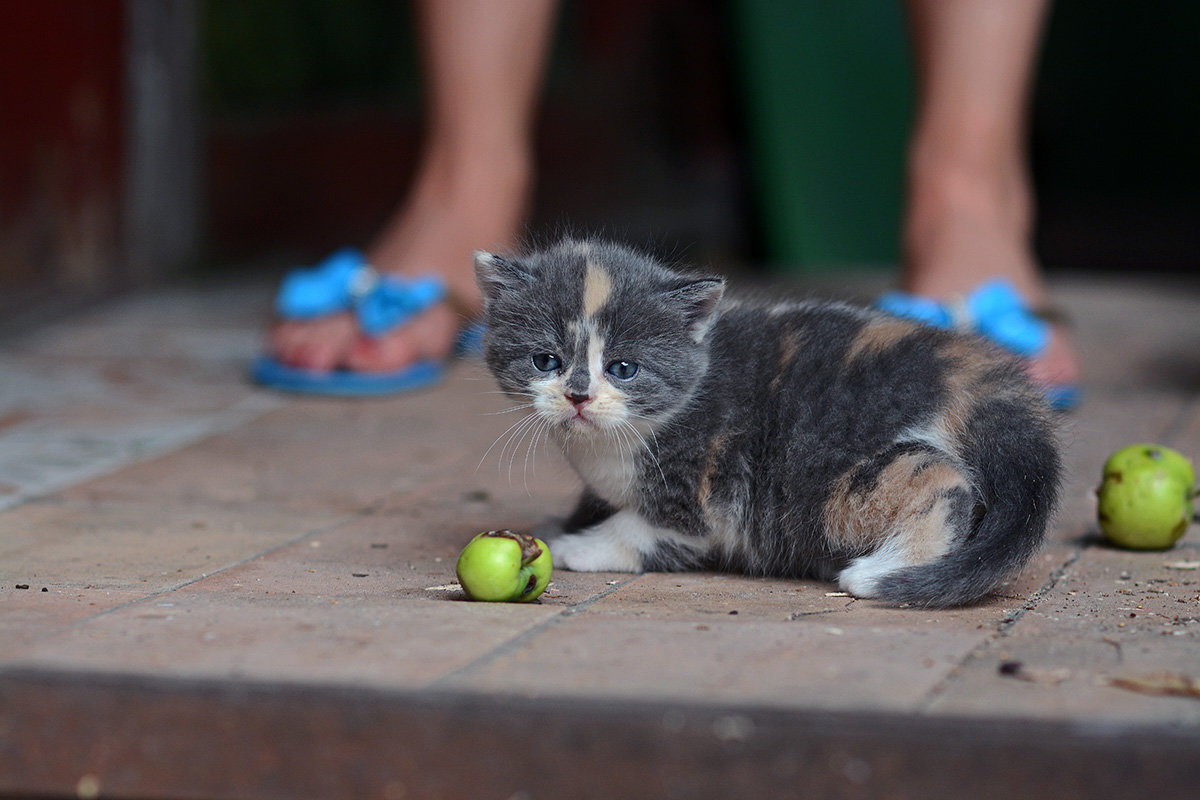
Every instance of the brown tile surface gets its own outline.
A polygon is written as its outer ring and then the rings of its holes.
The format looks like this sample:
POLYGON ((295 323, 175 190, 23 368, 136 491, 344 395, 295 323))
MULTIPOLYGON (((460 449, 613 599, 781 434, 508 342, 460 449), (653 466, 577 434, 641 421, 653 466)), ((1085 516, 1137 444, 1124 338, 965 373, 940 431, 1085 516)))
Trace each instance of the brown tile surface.
POLYGON ((31 647, 13 666, 225 680, 245 680, 401 688, 417 688, 469 663, 561 611, 547 604, 500 604, 432 602, 385 594, 324 593, 272 592, 248 576, 249 584, 228 584, 220 591, 206 591, 204 586, 191 587, 111 612, 31 647))
POLYGON ((0 548, 5 583, 11 577, 25 582, 46 581, 107 589, 161 591, 190 581, 331 525, 339 517, 327 513, 302 515, 270 510, 247 514, 216 507, 122 504, 65 503, 58 505, 27 504, 5 514, 6 529, 0 548))
MULTIPOLYGON (((1136 725, 1183 736, 1200 729, 1200 701, 1116 688, 1114 677, 1146 681, 1163 672, 1200 678, 1200 570, 1178 568, 1200 561, 1200 528, 1166 553, 1129 553, 1104 546, 1096 533, 1092 492, 1107 453, 1131 441, 1160 441, 1200 457, 1200 322, 1195 295, 1139 285, 1078 284, 1063 287, 1088 376, 1085 404, 1067 420, 1065 497, 1048 544, 1026 569, 977 607, 944 611, 892 608, 843 596, 834 585, 714 574, 582 574, 559 571, 542 601, 528 605, 475 605, 454 588, 454 560, 461 545, 480 529, 531 527, 544 516, 568 512, 578 484, 557 456, 509 433, 519 421, 476 363, 457 364, 441 387, 397 398, 356 402, 289 398, 254 393, 239 371, 255 348, 256 303, 184 294, 177 309, 134 303, 32 337, 0 355, 0 366, 18 365, 23 379, 0 387, 0 457, 58 426, 92 436, 68 437, 71 475, 108 473, 38 497, 52 479, 21 477, 21 456, 7 460, 9 507, 0 509, 0 676, 45 676, 83 692, 98 673, 130 692, 158 680, 155 697, 174 697, 171 680, 238 693, 245 687, 377 691, 406 708, 427 693, 467 709, 484 697, 502 709, 531 699, 596 719, 596 708, 631 709, 656 703, 693 713, 715 708, 719 741, 741 743, 757 714, 865 714, 899 727, 954 722, 1064 725, 1038 741, 1136 725), (88 460, 106 441, 122 443, 116 458, 100 452, 89 474, 88 460), (165 337, 155 332, 182 314, 187 322, 165 337), (34 400, 58 393, 71 401, 40 407, 34 400), (203 313, 215 300, 223 307, 209 325, 203 313), (139 452, 138 436, 167 443, 139 452)), ((0 752, 22 753, 20 739, 0 712, 0 752)), ((1 793, 75 784, 3 782, 1 793)), ((890 774, 883 755, 858 754, 878 774, 890 774)), ((46 451, 38 463, 52 473, 58 451, 46 451)))
POLYGON ((701 622, 679 619, 652 619, 584 612, 540 631, 486 663, 440 684, 445 688, 533 696, 659 700, 724 705, 746 704, 788 708, 911 710, 982 637, 973 625, 967 630, 932 630, 902 626, 857 626, 819 616, 779 622, 721 616, 701 622))
POLYGON ((1098 546, 1090 548, 1068 567, 1059 583, 1004 636, 974 654, 931 705, 937 713, 1147 723, 1200 724, 1200 703, 1196 698, 1159 696, 1112 686, 1112 679, 1155 680, 1165 673, 1196 677, 1200 663, 1200 571, 1172 569, 1170 565, 1198 561, 1200 553, 1194 537, 1167 553, 1132 553, 1098 546), (1017 674, 1005 677, 1001 665, 1005 665, 1017 674))
POLYGON ((166 594, 208 575, 331 525, 337 517, 327 514, 295 515, 266 509, 250 515, 217 508, 144 505, 121 503, 100 504, 60 501, 29 503, 3 513, 0 543, 0 634, 5 641, 0 664, 22 656, 29 645, 43 641, 64 628, 87 623, 93 617, 123 605, 166 594))

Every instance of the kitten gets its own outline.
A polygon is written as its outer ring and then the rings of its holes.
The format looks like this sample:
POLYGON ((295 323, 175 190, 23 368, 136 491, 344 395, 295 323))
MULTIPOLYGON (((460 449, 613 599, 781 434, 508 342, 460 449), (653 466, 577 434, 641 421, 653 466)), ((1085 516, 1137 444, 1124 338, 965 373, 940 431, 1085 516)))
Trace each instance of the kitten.
POLYGON ((930 328, 843 303, 807 301, 766 303, 728 298, 723 279, 681 273, 627 247, 598 241, 569 240, 518 258, 476 253, 476 275, 486 302, 485 362, 507 395, 530 404, 583 481, 584 492, 575 513, 552 528, 549 544, 556 566, 583 571, 670 571, 701 569, 834 580, 855 596, 925 606, 953 606, 977 601, 1031 557, 1043 538, 1057 495, 1061 462, 1049 410, 1016 361, 976 337, 930 328))

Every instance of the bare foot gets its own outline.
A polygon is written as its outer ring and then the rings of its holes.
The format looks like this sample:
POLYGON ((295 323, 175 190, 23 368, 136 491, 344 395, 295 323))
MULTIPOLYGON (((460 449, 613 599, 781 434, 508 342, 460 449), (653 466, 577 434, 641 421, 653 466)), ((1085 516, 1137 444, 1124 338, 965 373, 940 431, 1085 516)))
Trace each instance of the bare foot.
POLYGON ((324 371, 340 368, 366 372, 393 371, 423 359, 443 360, 450 355, 459 327, 481 312, 481 298, 474 281, 472 252, 477 249, 506 249, 512 247, 523 213, 531 177, 527 160, 507 152, 485 160, 477 167, 443 168, 444 159, 431 155, 416 180, 409 199, 391 219, 367 254, 367 261, 380 271, 409 276, 436 274, 447 286, 447 299, 380 337, 365 336, 350 313, 335 314, 313 320, 282 320, 273 327, 268 340, 272 353, 286 365, 324 371))
MULTIPOLYGON (((1007 278, 1033 309, 1048 307, 1047 289, 1029 243, 1030 208, 1028 187, 1018 173, 999 180, 986 180, 967 172, 934 171, 935 177, 917 175, 912 181, 905 230, 905 267, 901 285, 905 291, 947 302, 966 295, 990 278, 1007 278)), ((1079 377, 1079 365, 1067 329, 1060 323, 1052 325, 1050 341, 1044 352, 1029 362, 1029 375, 1036 384, 1047 386, 1075 383, 1079 377)))

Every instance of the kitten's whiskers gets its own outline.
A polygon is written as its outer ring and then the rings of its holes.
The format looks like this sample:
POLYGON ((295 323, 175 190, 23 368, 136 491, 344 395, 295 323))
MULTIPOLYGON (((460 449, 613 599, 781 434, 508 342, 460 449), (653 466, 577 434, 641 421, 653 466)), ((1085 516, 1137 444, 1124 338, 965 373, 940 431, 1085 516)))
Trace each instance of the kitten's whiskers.
MULTIPOLYGON (((659 473, 663 481, 664 487, 668 487, 668 483, 655 450, 657 450, 657 439, 652 428, 650 431, 651 436, 655 441, 655 446, 651 447, 641 432, 631 423, 625 420, 621 421, 622 428, 627 429, 635 436, 640 443, 643 449, 650 457, 659 473)), ((632 441, 630 451, 632 454, 632 441)))
POLYGON ((536 449, 541 438, 549 423, 542 417, 533 428, 526 450, 523 472, 523 481, 527 494, 531 494, 528 484, 528 478, 531 454, 532 455, 534 468, 533 473, 536 479, 536 449))
POLYGON ((486 450, 476 467, 476 472, 481 467, 492 450, 503 441, 505 442, 500 451, 500 462, 502 465, 504 451, 507 449, 508 443, 517 432, 539 416, 534 412, 527 415, 513 424, 496 438, 496 439, 486 450))
POLYGON ((482 412, 482 415, 487 416, 496 416, 508 414, 518 411, 536 407, 536 403, 524 403, 501 410, 489 412, 482 412))
POLYGON ((505 450, 511 446, 508 465, 508 478, 510 486, 512 482, 512 471, 516 456, 522 439, 535 428, 540 420, 540 415, 534 414, 523 419, 524 424, 517 428, 502 449, 500 456, 500 465, 502 467, 505 450))

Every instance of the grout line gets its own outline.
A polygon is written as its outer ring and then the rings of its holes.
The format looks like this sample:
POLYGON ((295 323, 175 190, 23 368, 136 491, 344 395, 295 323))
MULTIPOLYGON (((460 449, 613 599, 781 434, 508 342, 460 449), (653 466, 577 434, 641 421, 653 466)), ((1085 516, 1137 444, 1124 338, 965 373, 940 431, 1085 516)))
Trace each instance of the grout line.
POLYGON ((1083 555, 1087 547, 1079 547, 1074 550, 1061 564, 1052 571, 1045 582, 1027 598, 1019 608, 997 623, 996 630, 963 657, 922 697, 915 710, 919 714, 931 714, 931 707, 963 670, 967 662, 981 658, 989 650, 1007 638, 1009 632, 1028 612, 1033 610, 1048 593, 1059 583, 1070 567, 1083 555))
POLYGON ((1081 546, 1073 551, 1071 555, 1049 575, 1046 582, 1028 597, 1022 607, 998 624, 995 638, 1001 638, 1030 611, 1034 609, 1040 602, 1060 581, 1070 566, 1077 562, 1088 546, 1081 546))
POLYGON ((619 581, 581 602, 564 608, 561 612, 527 629, 466 664, 448 672, 426 685, 428 689, 447 688, 456 680, 479 669, 503 656, 519 649, 528 641, 589 608, 596 603, 642 578, 645 573, 639 573, 623 581, 619 581))
POLYGON ((131 451, 108 457, 97 458, 88 463, 66 471, 55 478, 43 480, 30 487, 20 489, 14 494, 0 497, 0 513, 29 501, 36 500, 87 482, 113 474, 129 466, 172 454, 213 436, 230 432, 284 406, 286 402, 261 392, 256 391, 211 414, 198 416, 189 421, 178 423, 183 432, 176 436, 168 436, 156 445, 135 448, 131 451))
POLYGON ((836 609, 825 609, 809 611, 794 612, 789 615, 787 621, 794 621, 811 617, 834 614, 842 614, 849 613, 854 601, 842 608, 836 609))
POLYGON ((312 538, 328 534, 340 527, 349 524, 370 513, 369 511, 358 511, 345 518, 341 519, 319 528, 311 530, 294 538, 265 549, 234 562, 229 563, 211 572, 203 573, 193 578, 148 592, 142 596, 99 611, 65 625, 53 632, 51 636, 57 636, 137 605, 166 596, 212 577, 216 576, 312 538))

